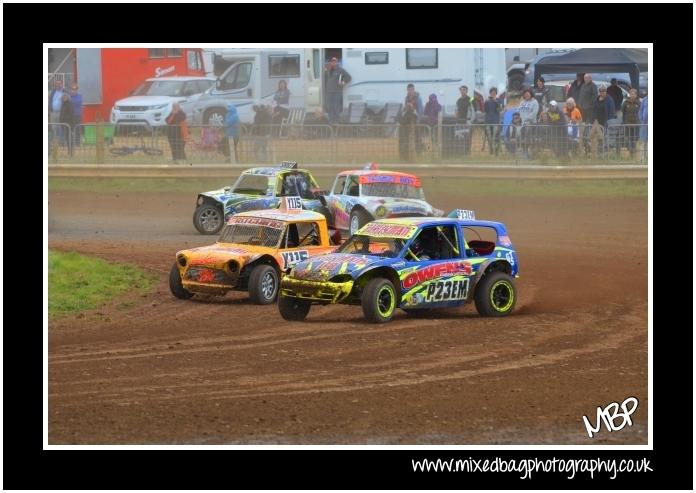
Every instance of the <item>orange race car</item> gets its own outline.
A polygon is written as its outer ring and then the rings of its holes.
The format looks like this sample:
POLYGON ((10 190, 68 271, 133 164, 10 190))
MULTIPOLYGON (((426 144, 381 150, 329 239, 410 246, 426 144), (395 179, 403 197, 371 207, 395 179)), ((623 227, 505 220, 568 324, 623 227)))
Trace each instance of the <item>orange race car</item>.
POLYGON ((218 241, 213 245, 179 251, 170 273, 170 289, 173 295, 181 299, 188 299, 197 293, 212 295, 223 295, 230 290, 248 290, 251 300, 257 304, 271 304, 277 297, 280 277, 289 271, 294 264, 310 257, 331 253, 335 250, 340 239, 338 233, 330 238, 325 216, 319 213, 300 209, 300 197, 284 197, 285 203, 280 209, 245 212, 232 216, 223 230, 218 241))

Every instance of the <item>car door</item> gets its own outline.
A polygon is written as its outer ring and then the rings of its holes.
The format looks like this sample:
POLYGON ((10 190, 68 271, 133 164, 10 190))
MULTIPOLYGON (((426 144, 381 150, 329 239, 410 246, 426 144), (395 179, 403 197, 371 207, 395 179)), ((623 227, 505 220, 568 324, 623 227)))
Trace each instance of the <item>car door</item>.
POLYGON ((321 232, 319 224, 315 222, 298 222, 288 224, 281 247, 280 258, 280 265, 282 270, 286 271, 296 264, 310 257, 323 254, 330 253, 335 248, 321 245, 321 232))
POLYGON ((463 254, 461 234, 456 225, 448 225, 424 227, 410 243, 406 251, 404 268, 400 270, 402 297, 402 307, 408 309, 455 307, 464 303, 468 297, 473 275, 472 267, 463 254))
POLYGON ((333 220, 333 227, 336 229, 348 229, 349 221, 349 214, 346 210, 346 202, 345 189, 348 179, 348 175, 338 175, 327 201, 333 220))

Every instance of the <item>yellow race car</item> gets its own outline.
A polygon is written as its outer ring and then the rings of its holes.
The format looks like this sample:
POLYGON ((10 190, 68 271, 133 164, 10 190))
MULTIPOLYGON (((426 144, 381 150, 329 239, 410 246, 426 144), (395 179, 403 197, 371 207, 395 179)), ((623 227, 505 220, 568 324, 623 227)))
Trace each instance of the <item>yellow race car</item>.
POLYGON ((317 212, 302 210, 299 197, 285 197, 286 202, 291 205, 280 209, 244 212, 231 217, 222 231, 218 241, 213 245, 178 251, 170 275, 170 289, 175 298, 188 299, 197 293, 212 295, 224 295, 230 290, 248 290, 250 298, 255 304, 269 304, 275 301, 278 291, 280 278, 295 264, 310 257, 332 253, 341 239, 337 234, 330 238, 325 216, 317 212))

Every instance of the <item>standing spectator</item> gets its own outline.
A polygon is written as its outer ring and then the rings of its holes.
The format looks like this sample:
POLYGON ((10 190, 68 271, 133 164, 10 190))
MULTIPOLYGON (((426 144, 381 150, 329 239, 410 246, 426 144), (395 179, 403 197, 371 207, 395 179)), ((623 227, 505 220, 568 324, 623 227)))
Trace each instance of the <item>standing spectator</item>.
POLYGON ((623 93, 620 87, 616 78, 612 78, 610 81, 610 85, 607 89, 608 95, 614 100, 615 108, 622 108, 623 98, 623 93))
POLYGON ((549 102, 549 107, 547 113, 548 122, 549 126, 547 135, 549 140, 550 147, 554 152, 556 156, 565 156, 567 153, 567 139, 568 135, 567 128, 567 120, 565 114, 561 112, 556 101, 553 100, 549 102))
POLYGON ((436 94, 432 93, 434 94, 430 94, 429 99, 425 106, 423 114, 423 121, 429 125, 433 126, 437 125, 438 115, 441 111, 442 107, 438 102, 436 94))
MULTIPOLYGON (((71 102, 70 101, 70 96, 65 92, 63 92, 61 103, 61 107, 59 115, 59 122, 66 125, 71 128, 74 126, 74 114, 71 102)), ((61 133, 60 144, 68 146, 71 151, 71 143, 69 142, 69 138, 65 131, 65 126, 63 126, 63 132, 61 133)))
POLYGON ((287 82, 281 79, 278 83, 278 89, 274 95, 273 98, 275 105, 272 116, 272 120, 273 124, 280 124, 284 118, 288 117, 290 112, 289 105, 290 92, 287 87, 287 82))
POLYGON ((62 79, 54 78, 54 87, 49 96, 48 106, 49 112, 49 123, 57 124, 51 127, 54 131, 54 137, 60 141, 64 140, 63 133, 64 135, 64 129, 62 125, 56 125, 60 123, 60 115, 64 93, 63 84, 62 79))
POLYGON ((490 150, 490 154, 498 154, 499 150, 499 137, 501 118, 501 112, 502 106, 500 102, 497 98, 497 88, 494 87, 489 90, 489 98, 484 104, 484 110, 485 116, 484 120, 486 133, 486 138, 488 141, 490 150))
POLYGON ((631 158, 634 157, 636 143, 639 133, 640 115, 641 103, 638 97, 638 93, 637 89, 631 89, 627 100, 623 102, 622 111, 622 123, 629 126, 624 127, 624 134, 631 158))
POLYGON ((471 144, 472 132, 469 125, 474 119, 475 115, 474 104, 468 94, 468 87, 464 85, 459 88, 460 96, 456 103, 456 107, 455 116, 460 122, 464 124, 463 134, 464 140, 464 153, 469 155, 471 144))
POLYGON ((337 58, 333 57, 325 70, 326 89, 328 104, 329 119, 333 124, 337 121, 342 110, 342 93, 343 87, 351 81, 351 76, 343 68, 339 67, 337 58))
POLYGON ((185 147, 186 138, 188 137, 188 129, 186 121, 186 115, 177 102, 172 105, 172 111, 166 118, 166 122, 168 125, 168 139, 171 149, 173 162, 176 163, 180 160, 186 160, 185 147))
POLYGON ((401 118, 399 130, 399 151, 401 160, 407 162, 411 162, 415 159, 417 146, 416 143, 416 125, 418 117, 415 107, 412 103, 407 103, 401 118))
POLYGON ((579 96, 575 99, 583 117, 584 122, 592 124, 595 119, 594 107, 598 94, 597 86, 592 80, 591 74, 584 74, 584 84, 580 87, 579 96))
POLYGON ((577 107, 574 98, 567 98, 564 109, 564 113, 568 122, 568 135, 574 147, 579 141, 580 134, 579 129, 582 122, 582 115, 580 111, 577 107))
POLYGON ((81 141, 82 123, 82 111, 83 105, 82 96, 78 92, 78 83, 72 83, 70 96, 73 114, 74 123, 72 129, 73 142, 75 146, 79 146, 81 141))
POLYGON ((593 82, 590 74, 584 74, 584 82, 579 91, 579 95, 575 99, 583 117, 584 126, 583 139, 586 150, 590 150, 589 139, 589 134, 595 118, 594 108, 598 93, 596 84, 593 82))
POLYGON ((267 142, 271 127, 270 126, 273 117, 269 107, 268 107, 258 102, 253 107, 255 114, 253 123, 254 147, 254 155, 257 162, 262 163, 267 161, 267 142))
POLYGON ((603 84, 599 89, 599 93, 595 101, 594 108, 593 107, 594 119, 606 130, 608 120, 616 118, 614 102, 612 98, 608 96, 607 89, 603 84))
POLYGON ((567 93, 567 97, 573 98, 574 100, 578 100, 580 92, 580 88, 581 88, 584 82, 584 73, 576 73, 576 80, 571 83, 567 93))
POLYGON ((522 121, 523 129, 522 134, 525 159, 529 157, 529 149, 536 131, 533 126, 537 121, 537 116, 539 113, 539 103, 533 98, 531 89, 527 88, 522 92, 522 100, 518 108, 522 121))
POLYGON ((545 79, 541 76, 536 82, 533 96, 537 100, 539 107, 539 111, 540 113, 545 106, 548 102, 548 97, 549 89, 545 85, 545 79))
POLYGON ((224 122, 226 135, 222 142, 222 147, 223 153, 226 158, 226 163, 231 163, 230 136, 233 140, 235 162, 239 164, 238 152, 237 148, 240 134, 240 120, 237 109, 232 103, 227 106, 227 111, 224 122))
POLYGON ((522 120, 519 112, 513 112, 511 124, 506 127, 504 139, 507 150, 510 154, 514 155, 521 146, 522 138, 522 120))
POLYGON ((405 98, 404 106, 405 108, 410 104, 412 105, 418 119, 420 119, 423 113, 423 105, 419 93, 415 91, 415 86, 410 82, 407 86, 407 94, 405 98))
POLYGON ((460 97, 456 103, 456 108, 455 117, 462 123, 466 124, 473 120, 474 116, 474 111, 473 104, 470 97, 468 95, 468 86, 461 86, 459 89, 460 93, 460 97))
POLYGON ((644 144, 644 149, 647 149, 648 133, 648 94, 642 99, 639 111, 639 120, 641 125, 640 132, 640 139, 644 144))

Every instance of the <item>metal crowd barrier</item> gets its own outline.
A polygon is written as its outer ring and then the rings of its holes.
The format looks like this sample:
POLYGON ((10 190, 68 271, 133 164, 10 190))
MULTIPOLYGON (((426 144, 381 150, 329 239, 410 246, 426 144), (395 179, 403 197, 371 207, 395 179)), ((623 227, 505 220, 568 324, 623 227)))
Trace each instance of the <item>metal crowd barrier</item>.
POLYGON ((156 127, 87 123, 72 126, 52 123, 49 127, 49 162, 72 163, 135 163, 142 164, 189 163, 212 164, 230 162, 249 164, 270 164, 290 159, 300 162, 315 162, 345 164, 358 164, 370 161, 386 163, 420 162, 424 163, 455 162, 496 163, 549 162, 575 160, 606 162, 647 163, 647 145, 641 138, 641 133, 647 135, 646 125, 620 125, 612 122, 605 128, 599 125, 528 125, 520 128, 509 125, 462 124, 425 125, 381 124, 330 125, 324 124, 243 125, 239 128, 239 139, 228 138, 224 127, 189 125, 186 139, 170 127, 156 127))

